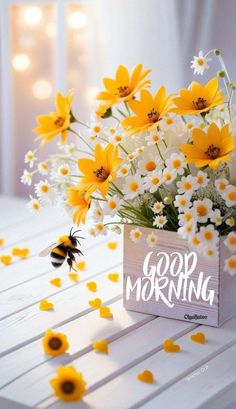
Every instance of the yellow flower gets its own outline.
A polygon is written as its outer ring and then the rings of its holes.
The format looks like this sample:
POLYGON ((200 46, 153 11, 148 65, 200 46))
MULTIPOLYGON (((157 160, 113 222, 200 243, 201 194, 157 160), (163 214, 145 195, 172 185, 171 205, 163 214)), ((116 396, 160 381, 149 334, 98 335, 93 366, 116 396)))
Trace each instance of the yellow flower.
POLYGON ((221 105, 224 101, 224 97, 221 93, 221 90, 218 90, 218 80, 216 76, 205 85, 202 85, 196 82, 192 82, 188 89, 181 89, 179 92, 179 96, 173 99, 176 106, 171 111, 181 115, 194 115, 203 113, 208 111, 214 107, 221 105))
POLYGON ((132 110, 136 115, 124 119, 121 123, 123 127, 127 130, 127 134, 130 135, 146 130, 150 131, 154 129, 157 129, 158 123, 162 118, 166 114, 170 111, 172 100, 171 96, 167 97, 165 88, 163 85, 156 93, 154 97, 148 90, 141 91, 140 100, 141 101, 131 100, 129 104, 132 110))
POLYGON ((69 347, 69 342, 68 344, 67 338, 64 334, 60 333, 53 332, 52 330, 47 330, 42 341, 43 348, 45 354, 53 356, 57 356, 64 353, 69 347))
POLYGON ((106 118, 110 116, 111 116, 111 108, 110 110, 112 103, 108 102, 101 102, 96 108, 95 112, 96 116, 100 117, 101 118, 106 118))
POLYGON ((75 210, 73 214, 73 221, 77 226, 81 223, 85 224, 86 218, 87 213, 90 207, 90 199, 85 199, 84 194, 80 192, 79 188, 75 187, 70 187, 67 192, 67 197, 69 206, 74 207, 75 207, 75 210))
POLYGON ((104 78, 103 82, 106 89, 105 91, 101 92, 97 95, 97 100, 109 101, 110 107, 115 104, 124 101, 128 101, 138 92, 150 85, 150 80, 146 79, 147 75, 152 71, 150 70, 143 70, 142 64, 138 64, 133 70, 130 76, 126 67, 121 65, 118 66, 115 79, 108 78, 104 78))
POLYGON ((83 377, 82 373, 76 371, 76 370, 72 365, 67 367, 59 367, 57 370, 57 377, 49 381, 54 390, 56 396, 60 399, 64 401, 79 401, 85 393, 86 389, 86 383, 83 377))
POLYGON ((229 125, 225 125, 220 130, 214 122, 209 127, 206 133, 200 129, 193 129, 192 133, 193 139, 193 144, 189 144, 181 145, 180 148, 186 156, 186 163, 194 163, 196 167, 200 168, 207 165, 212 169, 216 169, 222 162, 226 162, 230 161, 230 154, 234 149, 234 140, 233 136, 229 133, 229 125))
POLYGON ((65 96, 57 92, 56 101, 56 111, 51 113, 47 115, 40 115, 36 118, 38 126, 33 131, 38 134, 37 140, 41 140, 41 144, 44 145, 53 139, 59 134, 61 135, 61 142, 63 143, 67 140, 68 128, 70 127, 71 115, 71 107, 73 99, 73 94, 70 92, 65 96))
POLYGON ((118 147, 116 147, 110 143, 103 149, 100 144, 96 144, 94 151, 94 159, 90 159, 84 158, 78 160, 78 166, 80 170, 83 174, 80 184, 78 185, 82 193, 85 192, 85 199, 88 200, 89 196, 97 189, 99 189, 101 193, 105 198, 108 192, 109 185, 114 179, 116 175, 115 171, 121 163, 123 159, 118 156, 118 147))

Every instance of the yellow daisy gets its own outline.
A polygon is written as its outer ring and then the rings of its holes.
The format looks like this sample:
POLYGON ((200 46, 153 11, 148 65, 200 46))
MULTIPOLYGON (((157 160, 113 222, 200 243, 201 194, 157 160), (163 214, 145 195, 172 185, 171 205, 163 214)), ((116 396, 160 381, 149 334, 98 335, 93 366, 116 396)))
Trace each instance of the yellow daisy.
POLYGON ((110 107, 117 103, 128 101, 139 91, 145 88, 150 85, 150 80, 146 79, 147 75, 152 71, 150 70, 143 70, 142 64, 138 64, 133 70, 131 74, 129 74, 128 70, 124 65, 119 65, 116 72, 116 79, 104 78, 103 82, 106 90, 101 92, 97 95, 97 99, 104 101, 109 101, 110 107))
POLYGON ((124 119, 120 124, 127 130, 127 134, 130 135, 146 130, 150 131, 154 129, 157 129, 158 123, 162 118, 166 114, 170 111, 172 103, 172 96, 166 96, 166 91, 163 85, 156 93, 154 97, 148 90, 141 91, 140 97, 140 101, 132 100, 129 103, 129 107, 130 106, 135 115, 124 119))
POLYGON ((59 367, 57 370, 57 377, 49 381, 51 385, 54 390, 55 395, 60 399, 64 401, 77 401, 81 400, 81 399, 84 394, 86 390, 86 383, 83 378, 83 374, 79 372, 72 366, 66 367, 59 367))
POLYGON ((33 131, 38 134, 36 140, 41 140, 41 145, 44 145, 53 139, 59 134, 61 135, 61 140, 63 143, 67 140, 68 130, 70 126, 71 116, 71 109, 73 98, 73 94, 70 92, 65 96, 57 92, 56 101, 56 111, 52 112, 47 115, 40 115, 36 117, 38 126, 33 131))
POLYGON ((234 138, 230 133, 228 124, 219 129, 215 123, 212 123, 209 127, 206 133, 202 130, 197 128, 192 130, 193 144, 189 144, 181 145, 180 148, 186 156, 186 163, 194 163, 196 167, 200 168, 208 165, 211 169, 215 169, 223 162, 230 162, 230 154, 234 149, 235 145, 234 142, 234 138))
POLYGON ((53 356, 57 356, 64 353, 69 347, 69 342, 68 344, 67 338, 64 334, 60 333, 53 332, 52 330, 47 330, 42 341, 44 352, 45 354, 53 356))
POLYGON ((181 89, 179 92, 179 96, 173 99, 175 106, 171 111, 181 115, 193 115, 200 114, 206 112, 215 107, 222 104, 224 101, 224 97, 221 93, 222 91, 218 89, 218 85, 219 86, 217 77, 213 77, 205 86, 197 82, 192 82, 188 89, 181 89))
POLYGON ((79 188, 75 187, 70 187, 67 192, 67 199, 69 206, 76 208, 73 214, 73 221, 77 226, 81 223, 85 224, 86 218, 87 213, 90 207, 90 203, 91 201, 89 198, 85 199, 84 195, 80 192, 79 188))
POLYGON ((100 190, 101 194, 105 197, 108 192, 109 183, 113 181, 116 175, 115 172, 119 165, 121 164, 122 160, 118 155, 118 147, 116 147, 110 143, 104 148, 99 144, 96 145, 94 151, 94 159, 83 158, 78 160, 78 166, 83 175, 79 187, 81 192, 85 192, 85 198, 87 201, 89 197, 96 189, 100 190))

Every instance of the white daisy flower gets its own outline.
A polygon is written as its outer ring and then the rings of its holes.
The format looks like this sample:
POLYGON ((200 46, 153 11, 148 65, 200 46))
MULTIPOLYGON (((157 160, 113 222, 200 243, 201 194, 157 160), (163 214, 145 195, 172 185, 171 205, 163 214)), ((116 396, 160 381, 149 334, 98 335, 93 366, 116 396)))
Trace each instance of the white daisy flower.
POLYGON ((203 75, 204 71, 209 68, 208 62, 212 61, 211 60, 211 58, 204 56, 202 51, 199 51, 199 52, 198 56, 194 56, 192 61, 191 62, 191 67, 194 71, 194 74, 201 75, 203 75))
POLYGON ((69 143, 71 144, 66 144, 64 147, 65 152, 69 155, 71 155, 75 154, 76 150, 76 145, 73 143, 69 143))
POLYGON ((27 206, 31 211, 36 213, 40 211, 41 206, 38 200, 39 199, 33 198, 30 194, 30 200, 27 204, 27 206))
POLYGON ((225 190, 222 196, 225 201, 227 206, 230 207, 235 206, 236 204, 236 186, 230 185, 225 189, 225 190))
POLYGON ((90 125, 91 132, 95 134, 96 135, 100 134, 103 128, 103 125, 99 122, 95 122, 90 125))
POLYGON ((216 225, 217 226, 221 225, 223 221, 223 216, 222 218, 221 213, 219 209, 215 209, 212 213, 210 217, 210 221, 216 225))
POLYGON ((183 226, 184 224, 189 222, 196 223, 197 219, 197 217, 196 210, 193 208, 189 209, 186 209, 184 212, 184 213, 178 215, 179 223, 180 226, 183 226))
POLYGON ((121 234, 122 232, 122 230, 120 226, 118 225, 114 225, 113 227, 112 225, 111 231, 117 234, 121 234))
POLYGON ((200 228, 199 235, 200 239, 204 245, 205 244, 207 243, 210 244, 210 245, 215 244, 219 241, 219 232, 213 228, 215 227, 211 224, 207 226, 203 226, 200 228))
POLYGON ((37 159, 35 155, 36 151, 36 150, 30 150, 25 154, 24 161, 25 163, 29 163, 29 167, 32 168, 34 164, 34 163, 37 159))
POLYGON ((117 172, 117 177, 126 177, 129 173, 131 166, 130 164, 125 164, 121 166, 117 172))
POLYGON ((94 228, 90 228, 88 231, 89 235, 93 236, 91 237, 96 237, 96 233, 94 228))
POLYGON ((69 176, 70 174, 70 168, 68 164, 65 163, 63 164, 62 165, 58 167, 57 171, 57 175, 62 178, 65 178, 69 176))
POLYGON ((162 172, 160 169, 159 171, 155 171, 150 173, 145 179, 144 186, 145 190, 150 191, 148 192, 152 193, 156 192, 157 188, 162 184, 162 172))
POLYGON ((227 237, 224 241, 225 246, 231 251, 233 252, 234 250, 236 253, 236 232, 230 232, 227 236, 227 237))
POLYGON ((143 181, 141 177, 138 175, 132 175, 134 176, 129 176, 126 178, 126 182, 123 186, 123 190, 126 199, 132 199, 140 194, 142 194, 144 191, 143 181))
POLYGON ((47 180, 43 180, 45 181, 40 181, 39 183, 35 184, 34 189, 35 187, 35 192, 38 198, 42 198, 43 200, 50 201, 52 200, 54 196, 54 192, 51 186, 47 180))
POLYGON ((142 233, 140 229, 138 228, 134 228, 136 229, 132 229, 130 232, 130 235, 129 236, 132 241, 136 243, 141 239, 142 233))
POLYGON ((216 257, 218 257, 218 250, 216 246, 214 245, 205 245, 201 247, 201 252, 204 256, 213 261, 215 261, 216 257))
POLYGON ((178 234, 184 239, 188 239, 196 233, 196 224, 192 222, 189 222, 184 225, 178 228, 178 234))
POLYGON ((166 163, 167 168, 172 169, 178 174, 183 175, 184 171, 184 170, 186 167, 185 156, 181 153, 172 153, 170 157, 170 158, 167 159, 165 163, 166 163))
POLYGON ((166 216, 160 215, 161 216, 157 216, 154 218, 153 225, 153 226, 157 226, 155 227, 162 229, 167 222, 167 220, 166 216))
POLYGON ((235 221, 234 217, 229 217, 231 218, 227 218, 225 221, 226 225, 231 226, 229 227, 233 227, 236 223, 236 219, 235 221))
POLYGON ((146 136, 145 139, 147 143, 148 146, 153 145, 154 145, 164 138, 164 132, 162 131, 157 131, 159 132, 154 132, 153 134, 153 132, 146 136))
POLYGON ((164 118, 160 121, 159 122, 159 127, 164 130, 167 131, 171 129, 172 131, 172 127, 178 124, 179 123, 178 118, 178 116, 174 114, 168 114, 164 116, 164 118))
POLYGON ((167 185, 172 183, 175 179, 177 175, 176 171, 175 171, 172 169, 165 168, 163 172, 163 180, 167 185))
POLYGON ((149 234, 148 235, 146 239, 146 241, 149 247, 155 247, 158 241, 158 236, 153 232, 149 234))
POLYGON ((122 201, 117 195, 113 195, 115 196, 110 197, 107 201, 104 207, 104 210, 106 214, 108 214, 113 217, 114 216, 115 216, 121 207, 122 201))
POLYGON ((198 250, 200 248, 201 244, 202 244, 198 233, 196 234, 195 234, 188 238, 188 242, 190 246, 198 250))
POLYGON ((93 218, 97 221, 98 221, 102 222, 104 217, 104 212, 102 208, 99 203, 96 203, 95 208, 93 212, 93 218))
POLYGON ((219 193, 223 193, 225 191, 229 184, 229 181, 227 179, 223 178, 220 178, 215 180, 215 186, 219 193))
POLYGON ((95 224, 94 228, 95 234, 95 236, 101 235, 104 236, 102 235, 107 235, 108 230, 107 226, 105 226, 102 222, 98 222, 100 223, 95 224))
POLYGON ((197 221, 201 223, 206 223, 208 219, 212 217, 213 209, 212 211, 212 206, 213 204, 211 200, 207 198, 203 198, 205 199, 194 201, 193 206, 196 211, 197 217, 197 221))
POLYGON ((141 155, 144 151, 145 150, 144 146, 140 146, 142 147, 138 147, 136 150, 137 155, 141 155))
POLYGON ((196 177, 191 176, 193 175, 188 175, 187 177, 183 176, 180 181, 177 182, 178 192, 181 193, 185 193, 190 195, 190 197, 197 188, 196 183, 196 177))
POLYGON ((148 154, 142 155, 142 157, 138 162, 138 173, 142 175, 144 175, 149 174, 149 173, 159 169, 160 167, 160 163, 159 159, 155 153, 149 152, 148 154))
POLYGON ((185 195, 185 194, 183 195, 177 195, 176 194, 174 203, 175 207, 178 207, 179 212, 184 212, 189 209, 192 205, 192 204, 189 198, 189 195, 185 195))
POLYGON ((197 176, 196 174, 196 178, 197 188, 203 188, 207 186, 208 184, 208 180, 209 180, 206 173, 202 171, 198 171, 197 176))
POLYGON ((109 141, 113 144, 117 146, 118 145, 122 142, 123 136, 119 133, 120 134, 116 133, 109 136, 109 141))
POLYGON ((158 201, 157 201, 153 204, 152 208, 153 212, 159 214, 157 213, 161 213, 164 208, 164 204, 162 202, 158 201))
POLYGON ((40 162, 38 165, 38 170, 41 175, 47 175, 49 171, 49 166, 47 162, 40 162))
POLYGON ((21 184, 22 182, 25 186, 26 185, 30 186, 32 184, 33 172, 30 172, 25 169, 23 172, 23 176, 22 174, 20 181, 21 179, 21 184))
POLYGON ((107 129, 107 133, 110 135, 113 135, 117 133, 118 131, 118 129, 114 127, 111 127, 107 129))
POLYGON ((232 276, 236 275, 236 255, 232 255, 232 256, 225 260, 225 262, 224 271, 228 273, 232 276))
POLYGON ((133 153, 130 153, 127 155, 127 159, 130 163, 131 162, 135 159, 136 159, 138 155, 137 156, 137 152, 131 152, 133 153))

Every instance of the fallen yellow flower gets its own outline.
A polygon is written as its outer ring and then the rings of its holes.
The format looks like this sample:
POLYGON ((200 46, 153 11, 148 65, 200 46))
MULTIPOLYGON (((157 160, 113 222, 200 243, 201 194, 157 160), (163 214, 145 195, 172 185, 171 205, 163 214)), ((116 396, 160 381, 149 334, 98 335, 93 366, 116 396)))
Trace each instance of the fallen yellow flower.
POLYGON ((69 343, 68 343, 66 335, 59 333, 54 332, 51 330, 47 330, 43 339, 42 342, 44 353, 51 356, 57 356, 63 354, 69 347, 69 343))
POLYGON ((57 370, 57 377, 50 380, 50 384, 54 390, 55 395, 60 399, 64 401, 77 401, 81 400, 81 399, 84 394, 86 390, 86 383, 81 372, 77 372, 77 371, 72 365, 67 367, 59 367, 57 370))

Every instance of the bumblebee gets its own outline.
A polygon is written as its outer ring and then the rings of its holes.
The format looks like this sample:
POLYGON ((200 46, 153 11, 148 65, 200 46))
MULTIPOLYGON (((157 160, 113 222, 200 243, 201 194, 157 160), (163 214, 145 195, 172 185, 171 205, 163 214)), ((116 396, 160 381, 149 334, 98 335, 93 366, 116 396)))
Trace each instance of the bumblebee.
POLYGON ((46 256, 50 254, 51 263, 54 268, 58 268, 63 265, 66 259, 69 266, 70 270, 73 269, 73 264, 75 260, 75 254, 80 256, 84 254, 81 251, 78 247, 78 245, 81 245, 79 239, 84 239, 84 237, 78 236, 75 234, 81 231, 79 230, 72 232, 73 228, 70 231, 69 235, 64 235, 59 237, 56 243, 54 243, 42 251, 39 255, 42 257, 46 256))

